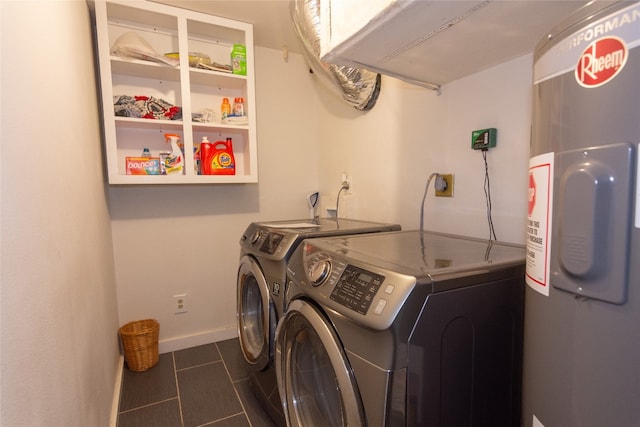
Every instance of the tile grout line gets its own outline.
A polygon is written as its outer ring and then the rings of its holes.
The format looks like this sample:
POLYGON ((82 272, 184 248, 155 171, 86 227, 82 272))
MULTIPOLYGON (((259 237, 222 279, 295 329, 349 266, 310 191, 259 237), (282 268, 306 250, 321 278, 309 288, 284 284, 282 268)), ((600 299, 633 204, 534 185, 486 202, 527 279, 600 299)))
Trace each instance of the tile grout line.
POLYGON ((222 421, 226 420, 231 419, 237 416, 237 415, 244 414, 244 412, 241 412, 234 414, 218 419, 211 421, 209 421, 204 424, 202 424, 195 427, 202 427, 216 424, 222 421))
POLYGON ((171 401, 175 399, 178 399, 178 404, 180 399, 176 396, 177 397, 173 397, 156 401, 143 405, 124 410, 119 412, 118 415, 124 414, 150 407, 163 403, 171 401))
POLYGON ((188 370, 205 366, 210 365, 212 365, 216 363, 220 363, 223 361, 221 360, 214 360, 214 361, 202 363, 202 364, 190 366, 178 369, 176 367, 175 371, 178 372, 188 371, 188 370))
POLYGON ((180 394, 180 389, 178 380, 177 373, 175 358, 175 352, 171 352, 172 356, 172 361, 174 374, 174 378, 176 386, 177 396, 179 407, 179 411, 181 426, 184 426, 184 420, 183 415, 182 404, 180 394))
POLYGON ((233 388, 235 394, 241 406, 246 419, 251 427, 253 426, 252 422, 249 416, 243 401, 239 394, 229 370, 225 361, 223 355, 217 342, 215 344, 218 351, 221 357, 221 360, 226 373, 233 388))

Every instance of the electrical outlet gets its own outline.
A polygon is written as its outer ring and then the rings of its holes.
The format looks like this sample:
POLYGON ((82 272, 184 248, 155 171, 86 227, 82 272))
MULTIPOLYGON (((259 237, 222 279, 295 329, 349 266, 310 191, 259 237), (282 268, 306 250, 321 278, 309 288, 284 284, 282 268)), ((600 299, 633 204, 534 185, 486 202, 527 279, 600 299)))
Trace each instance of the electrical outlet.
POLYGON ((453 197, 454 181, 454 174, 439 174, 440 178, 443 179, 446 185, 443 189, 434 191, 437 197, 453 197))
POLYGON ((351 177, 345 172, 343 172, 341 176, 341 187, 345 188, 347 194, 350 194, 352 191, 351 185, 352 187, 351 177))
POLYGON ((174 314, 186 313, 188 311, 187 306, 187 294, 178 294, 180 295, 175 295, 173 296, 174 300, 174 314))

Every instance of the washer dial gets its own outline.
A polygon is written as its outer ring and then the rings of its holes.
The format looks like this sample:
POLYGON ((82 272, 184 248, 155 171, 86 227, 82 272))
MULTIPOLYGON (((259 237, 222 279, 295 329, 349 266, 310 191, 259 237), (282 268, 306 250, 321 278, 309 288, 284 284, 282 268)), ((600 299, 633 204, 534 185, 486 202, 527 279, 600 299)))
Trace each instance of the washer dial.
POLYGON ((312 262, 309 267, 306 273, 308 278, 313 286, 318 286, 322 284, 327 278, 331 270, 331 265, 329 261, 325 259, 317 259, 312 262))

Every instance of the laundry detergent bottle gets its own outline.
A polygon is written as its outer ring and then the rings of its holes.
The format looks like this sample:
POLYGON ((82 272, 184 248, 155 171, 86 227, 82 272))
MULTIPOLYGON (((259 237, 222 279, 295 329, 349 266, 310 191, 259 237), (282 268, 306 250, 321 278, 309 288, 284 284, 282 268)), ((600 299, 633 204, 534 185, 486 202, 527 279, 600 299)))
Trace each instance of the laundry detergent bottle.
POLYGON ((213 145, 213 151, 210 164, 211 170, 211 174, 216 175, 235 175, 235 159, 233 153, 232 138, 226 138, 226 141, 216 141, 213 145))
POLYGON ((164 135, 166 143, 170 143, 171 147, 171 151, 169 155, 164 158, 164 169, 167 175, 172 174, 183 174, 184 168, 184 163, 183 154, 178 144, 179 136, 175 134, 170 134, 168 133, 164 135))
POLYGON ((212 175, 211 165, 214 148, 213 150, 214 144, 209 141, 207 136, 203 136, 200 145, 200 175, 212 175))

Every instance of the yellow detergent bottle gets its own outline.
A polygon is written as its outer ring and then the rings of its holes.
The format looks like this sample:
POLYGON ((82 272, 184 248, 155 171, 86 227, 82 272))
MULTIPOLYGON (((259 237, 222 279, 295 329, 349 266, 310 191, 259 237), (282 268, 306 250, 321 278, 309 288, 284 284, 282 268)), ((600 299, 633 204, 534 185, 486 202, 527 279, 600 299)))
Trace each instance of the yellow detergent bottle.
POLYGON ((171 153, 164 158, 164 170, 167 175, 172 174, 184 174, 184 163, 183 154, 178 144, 179 139, 179 135, 167 133, 165 136, 165 142, 170 143, 171 145, 171 153))

